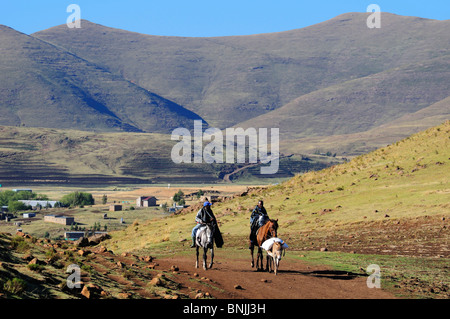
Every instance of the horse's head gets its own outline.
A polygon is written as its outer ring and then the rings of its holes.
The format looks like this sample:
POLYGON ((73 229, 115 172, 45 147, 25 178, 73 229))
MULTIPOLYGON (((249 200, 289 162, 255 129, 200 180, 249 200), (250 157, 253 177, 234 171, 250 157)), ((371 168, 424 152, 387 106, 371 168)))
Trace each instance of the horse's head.
POLYGON ((269 225, 268 232, 270 233, 271 237, 277 237, 278 222, 278 218, 277 220, 274 220, 270 219, 269 221, 269 225))

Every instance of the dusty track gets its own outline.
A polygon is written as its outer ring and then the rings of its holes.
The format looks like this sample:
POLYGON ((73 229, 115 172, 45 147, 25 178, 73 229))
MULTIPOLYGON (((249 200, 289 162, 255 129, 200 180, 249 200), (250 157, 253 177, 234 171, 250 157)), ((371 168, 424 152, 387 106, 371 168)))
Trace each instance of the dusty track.
POLYGON ((246 259, 235 257, 231 257, 224 251, 216 251, 215 263, 212 269, 204 270, 200 268, 195 268, 195 251, 192 249, 192 257, 186 256, 175 256, 157 260, 159 269, 168 269, 172 266, 178 266, 179 271, 173 274, 176 281, 182 284, 184 292, 192 294, 199 291, 204 293, 209 292, 214 298, 225 299, 343 299, 377 299, 396 298, 392 294, 381 289, 368 288, 366 284, 367 277, 356 274, 332 270, 321 266, 311 266, 296 259, 284 258, 281 262, 281 267, 277 276, 272 273, 258 272, 250 266, 250 256, 246 259), (242 288, 235 288, 238 284, 242 288))

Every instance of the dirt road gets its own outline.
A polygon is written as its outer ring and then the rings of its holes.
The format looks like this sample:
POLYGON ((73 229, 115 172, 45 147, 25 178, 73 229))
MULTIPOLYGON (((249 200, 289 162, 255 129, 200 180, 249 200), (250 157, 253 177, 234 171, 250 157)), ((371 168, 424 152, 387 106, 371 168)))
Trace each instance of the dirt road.
POLYGON ((334 299, 387 299, 396 298, 392 294, 381 289, 373 288, 368 288, 366 283, 367 277, 356 274, 332 270, 325 267, 309 265, 301 261, 291 258, 284 258, 281 262, 279 273, 276 277, 273 273, 258 272, 250 266, 250 256, 246 259, 227 256, 227 251, 216 251, 215 263, 212 269, 195 268, 195 252, 193 248, 192 257, 184 256, 177 256, 157 260, 159 269, 168 269, 176 265, 179 269, 174 275, 176 281, 182 284, 185 293, 195 294, 199 291, 204 293, 209 292, 213 297, 221 299, 334 299))

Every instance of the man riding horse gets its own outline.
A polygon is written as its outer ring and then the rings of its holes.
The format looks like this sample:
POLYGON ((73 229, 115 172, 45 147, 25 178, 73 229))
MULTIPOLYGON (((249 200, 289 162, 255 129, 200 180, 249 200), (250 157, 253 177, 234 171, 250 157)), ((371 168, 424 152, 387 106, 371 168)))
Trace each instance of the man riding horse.
POLYGON ((250 237, 249 235, 250 244, 249 249, 252 249, 252 244, 257 245, 256 238, 256 234, 259 228, 263 226, 269 219, 269 217, 265 208, 262 200, 260 200, 255 208, 254 208, 250 217, 250 237))
POLYGON ((198 212, 195 218, 197 224, 192 230, 192 243, 191 248, 194 248, 196 245, 196 235, 199 228, 209 223, 213 228, 213 234, 216 245, 219 248, 221 248, 223 244, 223 240, 219 229, 217 223, 216 219, 213 212, 211 208, 211 204, 207 199, 203 205, 203 206, 198 212))

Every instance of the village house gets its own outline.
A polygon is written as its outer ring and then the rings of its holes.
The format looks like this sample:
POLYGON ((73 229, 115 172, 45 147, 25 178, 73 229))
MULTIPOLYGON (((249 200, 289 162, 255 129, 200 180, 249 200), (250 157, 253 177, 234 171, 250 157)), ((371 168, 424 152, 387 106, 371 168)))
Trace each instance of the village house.
POLYGON ((28 206, 30 206, 34 209, 38 208, 36 207, 47 208, 52 208, 56 206, 60 206, 60 202, 56 201, 40 200, 18 200, 28 206))
POLYGON ((44 216, 44 221, 49 222, 56 223, 64 225, 72 225, 75 221, 74 222, 74 217, 65 216, 61 215, 60 216, 52 215, 48 215, 44 216))
POLYGON ((122 205, 114 204, 109 206, 109 211, 122 211, 122 205))
POLYGON ((65 239, 70 241, 74 241, 79 239, 85 237, 100 235, 104 235, 108 234, 107 232, 93 231, 66 231, 64 235, 65 239))
POLYGON ((157 198, 153 196, 141 196, 137 198, 136 203, 136 207, 146 207, 157 206, 156 202, 157 200, 157 198))

